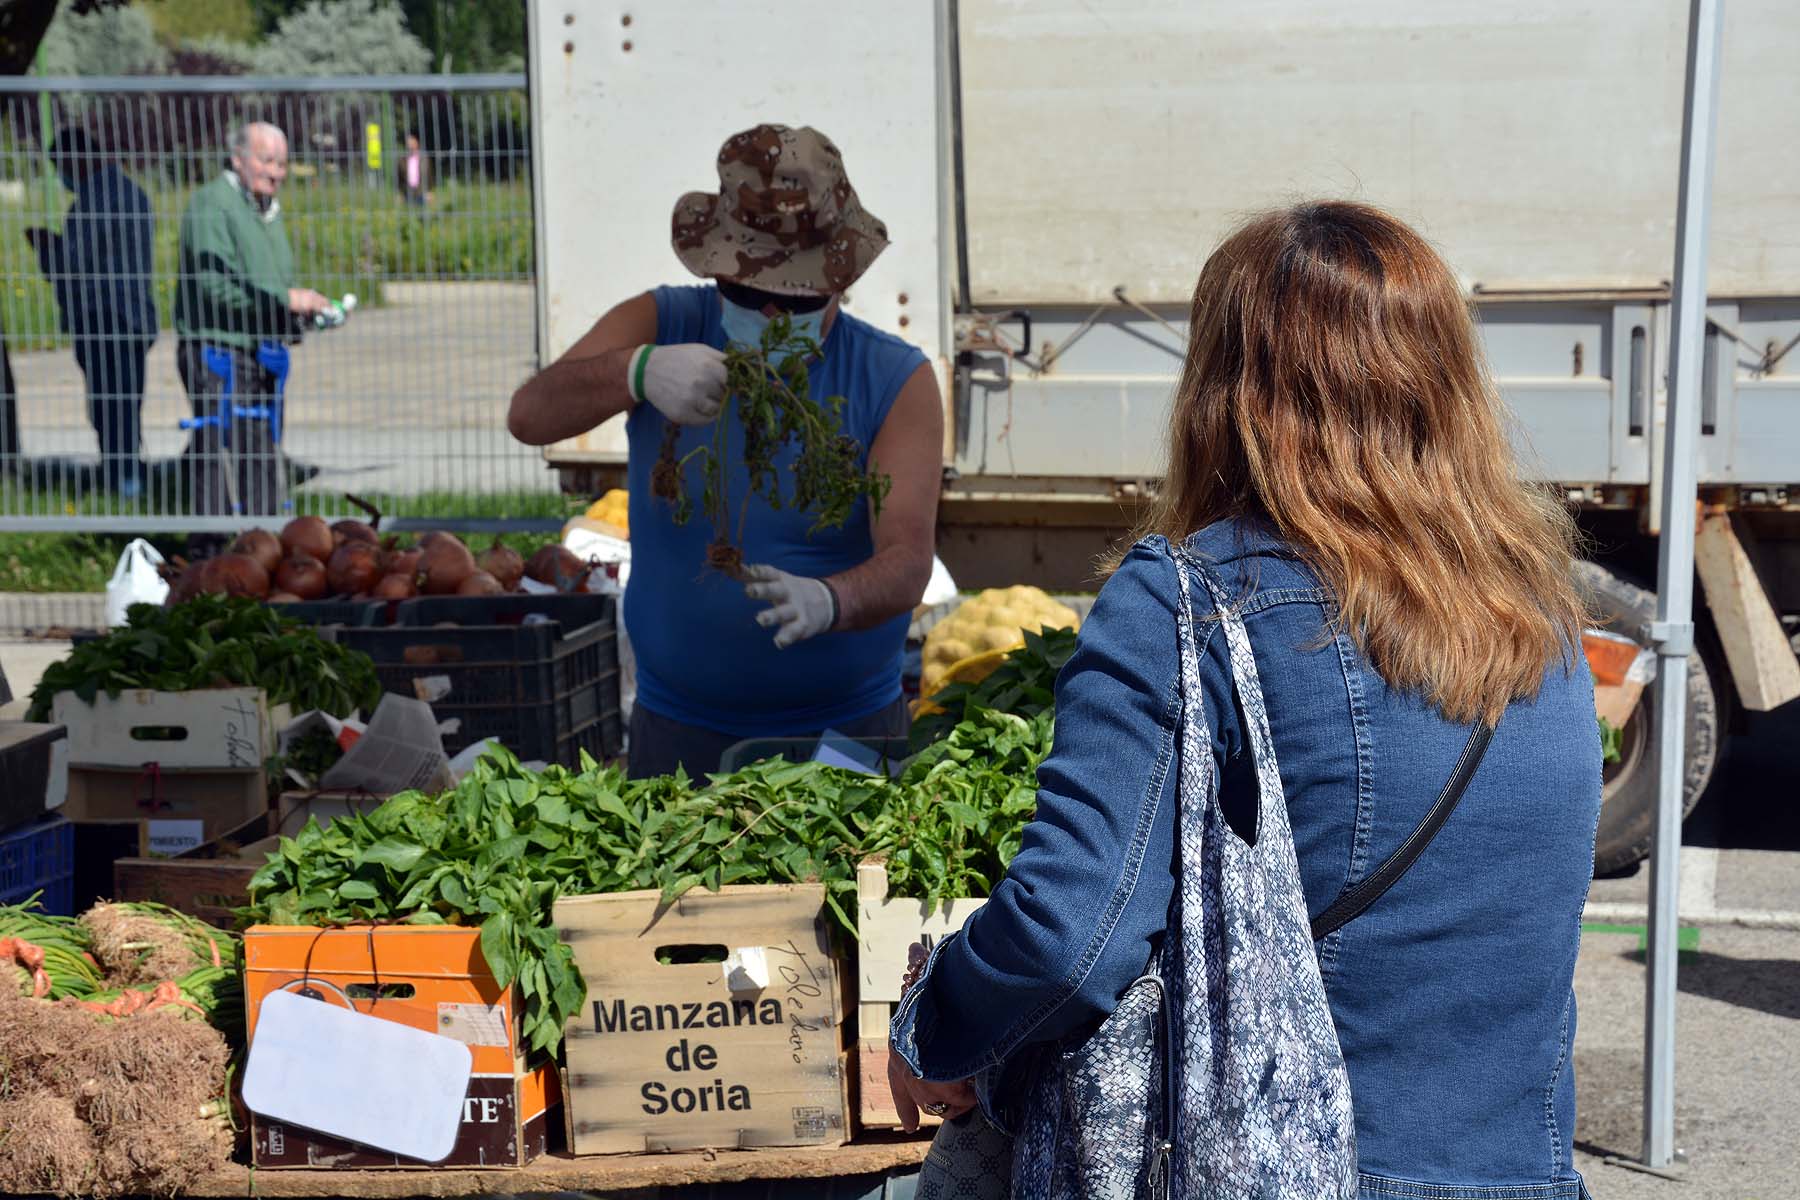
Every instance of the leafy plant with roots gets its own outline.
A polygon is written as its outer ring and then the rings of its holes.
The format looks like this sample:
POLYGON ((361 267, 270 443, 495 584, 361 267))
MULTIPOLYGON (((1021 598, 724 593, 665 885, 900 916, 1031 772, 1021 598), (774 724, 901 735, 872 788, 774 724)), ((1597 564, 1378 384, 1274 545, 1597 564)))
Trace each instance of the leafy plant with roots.
POLYGON ((892 479, 860 465, 864 447, 841 430, 845 397, 835 395, 815 404, 809 397, 809 361, 821 353, 817 340, 793 331, 791 319, 784 313, 770 320, 757 347, 733 346, 726 351, 727 397, 709 441, 677 458, 680 426, 667 424, 651 480, 653 495, 672 504, 677 525, 693 518, 693 501, 684 483, 691 463, 702 473, 701 505, 716 534, 706 553, 707 566, 734 575, 743 564, 742 541, 750 500, 759 495, 775 510, 789 508, 814 515, 808 534, 844 525, 860 499, 868 499, 872 513, 878 516, 892 479), (748 493, 734 505, 727 489, 731 414, 735 411, 743 437, 740 452, 748 473, 748 493), (798 442, 791 493, 785 495, 775 457, 794 440, 798 442))

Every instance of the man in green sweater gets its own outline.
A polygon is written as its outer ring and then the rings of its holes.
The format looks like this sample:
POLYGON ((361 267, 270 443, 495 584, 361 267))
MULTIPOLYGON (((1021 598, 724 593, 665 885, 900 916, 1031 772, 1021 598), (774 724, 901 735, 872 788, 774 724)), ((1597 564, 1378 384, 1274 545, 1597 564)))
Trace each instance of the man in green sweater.
MULTIPOLYGON (((178 337, 177 365, 197 420, 218 416, 220 395, 229 387, 235 406, 257 405, 272 399, 277 381, 259 355, 259 348, 298 341, 305 322, 330 304, 318 291, 296 286, 293 256, 281 223, 277 194, 287 174, 287 141, 281 129, 257 121, 241 127, 232 138, 229 169, 193 193, 180 224, 179 280, 173 317, 178 337)), ((281 455, 268 420, 241 419, 230 425, 229 447, 236 469, 227 474, 222 465, 220 425, 202 425, 193 431, 185 454, 194 504, 201 513, 226 513, 235 505, 247 512, 277 512, 288 477, 315 474, 317 468, 301 468, 281 455)))

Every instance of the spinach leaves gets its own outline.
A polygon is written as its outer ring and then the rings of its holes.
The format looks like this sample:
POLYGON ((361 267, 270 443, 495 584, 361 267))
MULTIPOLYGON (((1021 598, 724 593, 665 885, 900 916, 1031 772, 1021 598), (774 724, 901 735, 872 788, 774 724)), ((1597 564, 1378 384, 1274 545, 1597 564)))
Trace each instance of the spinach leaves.
POLYGON ((129 687, 173 691, 235 686, 263 688, 271 705, 286 703, 297 712, 317 709, 339 716, 373 711, 382 691, 369 657, 324 640, 313 630, 253 598, 204 595, 168 608, 142 604, 130 607, 127 625, 94 640, 76 644, 67 658, 48 666, 33 693, 28 720, 47 721, 55 694, 70 690, 88 704, 102 691, 113 697, 129 687))

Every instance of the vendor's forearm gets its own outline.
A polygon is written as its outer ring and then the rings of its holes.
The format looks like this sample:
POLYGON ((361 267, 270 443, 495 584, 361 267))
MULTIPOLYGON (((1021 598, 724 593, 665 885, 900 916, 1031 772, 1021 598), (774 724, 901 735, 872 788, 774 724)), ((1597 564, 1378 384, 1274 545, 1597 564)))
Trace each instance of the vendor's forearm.
POLYGON ((634 402, 627 385, 628 362, 636 347, 603 351, 591 357, 558 361, 535 375, 513 394, 507 425, 513 437, 529 445, 545 445, 584 433, 610 418, 631 408, 634 402))
POLYGON ((837 595, 840 616, 833 629, 844 631, 872 628, 916 607, 930 578, 932 566, 932 553, 929 547, 891 546, 880 551, 859 566, 825 580, 837 595))

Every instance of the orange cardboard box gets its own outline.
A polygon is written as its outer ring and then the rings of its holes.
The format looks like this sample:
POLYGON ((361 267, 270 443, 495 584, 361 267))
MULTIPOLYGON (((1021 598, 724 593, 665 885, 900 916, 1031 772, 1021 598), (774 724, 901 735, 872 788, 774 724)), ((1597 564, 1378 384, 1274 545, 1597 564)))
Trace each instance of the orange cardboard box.
POLYGON ((394 926, 338 928, 254 926, 244 934, 247 1026, 253 1044, 261 1001, 277 990, 300 991, 329 1003, 463 1041, 472 1048, 473 1073, 465 1099, 462 1128, 449 1158, 429 1165, 297 1127, 252 1117, 253 1163, 261 1168, 519 1167, 546 1152, 551 1110, 560 1103, 559 1078, 553 1061, 527 1070, 519 1036, 521 998, 516 987, 500 988, 481 953, 477 928, 394 926))

